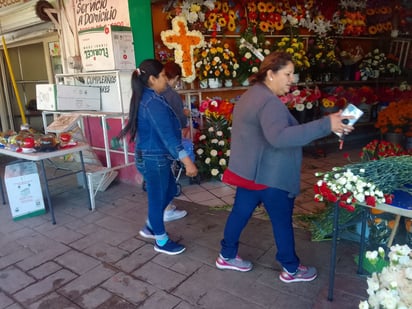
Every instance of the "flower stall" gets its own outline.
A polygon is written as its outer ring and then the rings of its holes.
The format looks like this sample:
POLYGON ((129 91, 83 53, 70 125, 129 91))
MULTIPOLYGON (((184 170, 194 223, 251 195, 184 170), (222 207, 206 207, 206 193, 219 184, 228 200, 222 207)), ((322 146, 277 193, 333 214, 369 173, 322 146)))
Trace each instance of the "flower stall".
POLYGON ((181 92, 194 108, 198 109, 204 97, 216 95, 230 100, 244 92, 249 77, 258 70, 261 60, 273 50, 278 49, 291 53, 295 64, 295 72, 300 73, 300 82, 292 89, 291 93, 282 98, 290 110, 301 123, 342 109, 349 103, 356 105, 364 111, 364 115, 359 122, 368 124, 361 127, 363 132, 368 128, 375 129, 372 122, 376 119, 378 110, 383 110, 383 97, 381 91, 392 84, 386 79, 384 84, 380 84, 380 79, 384 76, 391 75, 394 85, 401 81, 397 63, 405 63, 389 53, 389 46, 381 45, 381 35, 390 35, 391 31, 388 26, 388 21, 379 19, 381 7, 366 7, 366 1, 334 0, 327 4, 316 1, 309 3, 299 0, 295 3, 286 0, 276 1, 220 1, 178 0, 162 5, 157 5, 161 10, 164 17, 154 24, 154 29, 160 28, 169 35, 169 40, 156 44, 164 55, 161 45, 167 44, 175 50, 174 58, 188 73, 184 80, 188 85, 183 85, 181 92), (379 68, 379 78, 372 78, 377 83, 371 84, 369 80, 373 77, 367 72, 376 71, 368 67, 379 68), (376 34, 370 33, 370 25, 379 28, 376 34), (341 79, 346 80, 343 86, 337 86, 341 79), (369 83, 359 84, 366 77, 369 83), (184 57, 184 47, 189 55, 184 57))

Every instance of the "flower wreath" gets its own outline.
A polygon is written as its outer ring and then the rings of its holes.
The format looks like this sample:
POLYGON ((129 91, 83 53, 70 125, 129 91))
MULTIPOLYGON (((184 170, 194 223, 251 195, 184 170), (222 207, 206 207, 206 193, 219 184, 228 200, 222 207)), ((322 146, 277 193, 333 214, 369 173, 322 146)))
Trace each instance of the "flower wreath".
POLYGON ((194 49, 200 47, 204 44, 204 38, 201 32, 196 30, 189 31, 187 25, 187 21, 184 17, 176 16, 172 21, 172 30, 161 31, 161 38, 164 44, 170 49, 174 49, 174 54, 175 62, 179 64, 182 68, 182 80, 189 83, 193 81, 196 77, 196 73, 194 65, 194 49))

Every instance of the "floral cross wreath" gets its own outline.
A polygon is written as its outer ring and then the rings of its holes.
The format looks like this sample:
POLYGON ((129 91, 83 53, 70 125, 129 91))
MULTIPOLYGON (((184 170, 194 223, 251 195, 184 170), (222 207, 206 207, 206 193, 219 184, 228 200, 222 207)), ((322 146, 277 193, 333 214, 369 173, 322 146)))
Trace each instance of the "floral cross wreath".
POLYGON ((161 31, 161 38, 164 44, 170 49, 174 49, 174 54, 175 62, 182 67, 182 80, 189 83, 193 81, 196 77, 196 73, 194 63, 194 49, 200 47, 204 44, 204 38, 201 32, 196 30, 189 31, 187 25, 187 21, 184 17, 176 16, 172 21, 172 30, 161 31))

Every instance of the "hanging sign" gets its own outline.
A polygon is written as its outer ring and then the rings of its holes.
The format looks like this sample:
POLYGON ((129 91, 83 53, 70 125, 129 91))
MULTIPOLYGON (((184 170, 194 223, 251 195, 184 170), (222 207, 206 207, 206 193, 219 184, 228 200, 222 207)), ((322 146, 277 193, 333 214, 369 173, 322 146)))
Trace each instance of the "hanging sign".
POLYGON ((107 25, 130 26, 130 22, 128 8, 128 0, 75 0, 75 8, 77 28, 80 31, 95 28, 103 27, 107 25))
POLYGON ((28 2, 28 0, 2 0, 4 1, 0 1, 0 9, 10 7, 14 5, 21 4, 28 2))

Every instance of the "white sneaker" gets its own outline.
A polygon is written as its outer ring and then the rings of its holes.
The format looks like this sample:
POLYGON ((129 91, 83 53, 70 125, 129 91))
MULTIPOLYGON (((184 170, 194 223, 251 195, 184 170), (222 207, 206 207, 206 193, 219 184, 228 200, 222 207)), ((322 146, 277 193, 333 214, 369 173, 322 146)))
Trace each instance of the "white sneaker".
POLYGON ((176 209, 176 206, 172 204, 170 204, 166 209, 164 212, 164 222, 168 222, 180 219, 186 216, 187 215, 187 211, 185 210, 180 210, 176 209))

